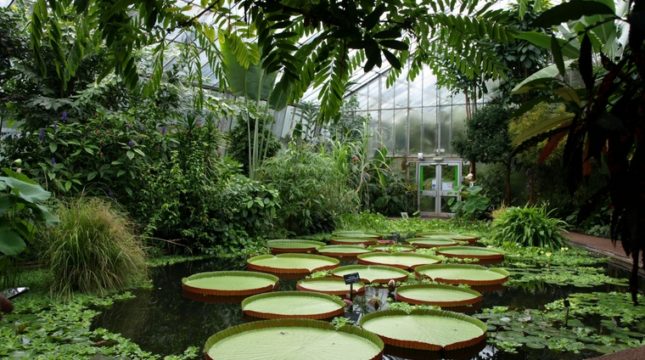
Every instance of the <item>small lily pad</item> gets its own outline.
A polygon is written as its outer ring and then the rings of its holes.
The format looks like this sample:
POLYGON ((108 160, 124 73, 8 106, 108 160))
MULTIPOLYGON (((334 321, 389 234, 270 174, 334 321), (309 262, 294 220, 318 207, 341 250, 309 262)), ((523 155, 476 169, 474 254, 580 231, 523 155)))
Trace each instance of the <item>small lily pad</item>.
POLYGON ((345 302, 338 297, 317 292, 301 291, 287 291, 283 292, 275 292, 256 295, 249 297, 242 301, 242 310, 245 315, 264 319, 289 318, 327 319, 344 314, 345 302))
POLYGON ((362 280, 368 283, 387 283, 391 280, 400 281, 407 279, 410 274, 406 271, 396 267, 379 265, 348 265, 346 266, 342 266, 336 269, 332 270, 331 274, 334 276, 341 277, 344 275, 358 272, 361 280, 362 280))
MULTIPOLYGON (((333 295, 343 296, 349 294, 350 286, 346 284, 342 278, 334 277, 325 277, 321 278, 304 279, 299 281, 296 286, 297 290, 318 292, 333 295)), ((353 292, 359 294, 365 291, 364 283, 360 282, 353 285, 353 292)))
POLYGON ((403 269, 412 269, 419 265, 435 264, 441 262, 441 258, 435 256, 422 254, 410 253, 393 253, 373 252, 375 253, 370 253, 358 255, 358 260, 359 264, 378 265, 385 265, 397 267, 403 269))
POLYGON ((307 253, 315 251, 316 249, 325 245, 325 243, 317 241, 310 240, 296 239, 275 239, 267 241, 267 245, 271 250, 272 254, 287 253, 307 253))
POLYGON ((253 257, 247 260, 247 266, 250 270, 254 270, 278 274, 308 274, 315 271, 328 270, 336 267, 339 263, 338 259, 320 255, 286 253, 277 255, 261 255, 253 257))
POLYGON ((508 271, 498 268, 488 268, 480 265, 464 264, 433 264, 429 265, 420 266, 415 269, 417 276, 422 277, 426 277, 438 282, 453 284, 466 284, 478 286, 493 285, 498 285, 507 281, 510 275, 508 271))

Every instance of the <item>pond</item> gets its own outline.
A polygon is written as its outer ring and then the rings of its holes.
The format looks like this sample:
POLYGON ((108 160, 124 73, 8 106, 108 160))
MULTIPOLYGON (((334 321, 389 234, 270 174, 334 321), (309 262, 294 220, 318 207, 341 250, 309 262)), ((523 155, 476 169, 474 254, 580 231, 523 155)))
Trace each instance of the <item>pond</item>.
MULTIPOLYGON (((221 330, 252 320, 243 316, 240 304, 215 304, 198 302, 182 297, 181 278, 195 273, 207 271, 244 269, 244 261, 214 259, 210 260, 181 263, 152 269, 151 274, 154 285, 152 289, 134 291, 135 298, 118 302, 95 318, 93 328, 101 327, 121 334, 137 343, 144 350, 164 355, 180 353, 190 346, 201 348, 208 337, 221 330)), ((538 286, 524 287, 506 287, 505 289, 485 294, 482 307, 501 306, 508 306, 512 308, 540 308, 545 304, 575 292, 610 291, 617 287, 605 286, 589 288, 580 288, 569 286, 556 286, 544 284, 538 286)), ((547 349, 536 350, 525 348, 514 354, 503 352, 487 344, 478 354, 465 356, 464 358, 481 359, 580 359, 598 354, 591 352, 571 353, 551 351, 547 349)), ((280 280, 280 290, 294 290, 296 280, 280 280)), ((407 358, 386 354, 383 359, 398 360, 407 358)), ((611 268, 614 274, 624 276, 624 270, 611 268)), ((360 303, 361 299, 357 298, 355 303, 360 303)))

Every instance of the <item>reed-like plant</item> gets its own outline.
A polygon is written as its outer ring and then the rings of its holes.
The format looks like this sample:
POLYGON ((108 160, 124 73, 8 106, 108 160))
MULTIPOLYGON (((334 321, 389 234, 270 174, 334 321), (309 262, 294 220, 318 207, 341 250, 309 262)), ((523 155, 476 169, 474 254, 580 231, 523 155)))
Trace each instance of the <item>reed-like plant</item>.
POLYGON ((526 206, 524 207, 509 207, 502 210, 494 212, 493 230, 492 237, 499 243, 512 243, 525 247, 530 246, 550 248, 560 248, 566 243, 562 233, 566 231, 567 223, 564 221, 550 216, 551 212, 547 210, 544 206, 526 206))
POLYGON ((80 198, 61 204, 58 210, 60 224, 44 234, 47 245, 46 255, 53 277, 51 288, 53 294, 65 297, 76 291, 102 294, 127 287, 133 281, 141 278, 146 275, 145 255, 141 244, 132 231, 132 227, 127 218, 112 207, 109 202, 96 198, 80 198))

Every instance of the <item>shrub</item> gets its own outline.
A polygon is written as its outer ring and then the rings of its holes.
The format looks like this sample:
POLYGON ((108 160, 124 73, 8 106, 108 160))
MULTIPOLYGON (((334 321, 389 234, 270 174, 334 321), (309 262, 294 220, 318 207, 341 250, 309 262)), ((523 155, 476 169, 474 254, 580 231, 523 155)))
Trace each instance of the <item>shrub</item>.
POLYGON ((259 120, 258 142, 253 141, 255 125, 258 120, 252 117, 247 121, 241 116, 238 117, 238 122, 228 135, 229 139, 229 145, 226 152, 234 159, 242 164, 242 169, 245 175, 249 175, 249 157, 255 146, 259 147, 257 148, 260 163, 265 159, 273 156, 280 150, 281 146, 274 134, 272 133, 267 125, 273 118, 268 118, 262 114, 254 114, 259 120))
POLYGON ((258 171, 258 178, 275 187, 279 191, 281 207, 278 211, 278 217, 284 228, 290 233, 299 235, 331 230, 335 227, 337 217, 341 214, 355 211, 358 203, 358 198, 355 192, 349 189, 347 176, 337 169, 333 161, 329 156, 312 151, 305 147, 292 146, 273 157, 265 161, 258 171))
POLYGON ((449 202, 450 208, 457 218, 468 220, 477 220, 486 218, 492 201, 482 193, 482 187, 478 186, 466 186, 461 189, 461 201, 457 201, 454 199, 450 199, 449 202))
POLYGON ((564 245, 565 240, 562 234, 565 230, 567 223, 559 219, 550 217, 551 212, 546 210, 545 206, 526 206, 524 207, 511 207, 498 211, 494 212, 493 230, 492 235, 493 239, 499 243, 508 242, 523 246, 531 246, 553 248, 559 248, 564 245))
POLYGON ((51 289, 54 294, 68 296, 74 291, 89 292, 103 294, 111 290, 123 289, 134 280, 141 278, 146 273, 144 252, 141 245, 131 230, 130 222, 107 202, 97 198, 79 198, 63 204, 58 209, 60 224, 45 233, 45 240, 48 244, 46 255, 53 277, 51 289))

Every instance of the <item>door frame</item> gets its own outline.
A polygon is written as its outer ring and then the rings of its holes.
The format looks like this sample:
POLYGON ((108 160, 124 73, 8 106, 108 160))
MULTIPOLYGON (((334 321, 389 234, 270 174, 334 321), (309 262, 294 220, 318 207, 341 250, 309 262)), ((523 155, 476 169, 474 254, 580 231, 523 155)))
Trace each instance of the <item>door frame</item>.
POLYGON ((463 161, 460 159, 448 159, 437 158, 430 160, 417 162, 416 180, 417 186, 417 210, 421 216, 449 217, 455 214, 448 212, 441 212, 443 197, 456 197, 459 202, 461 199, 459 189, 447 190, 443 190, 443 168, 450 166, 457 166, 457 172, 458 176, 457 181, 459 187, 463 180, 462 174, 463 168, 463 161), (421 181, 422 167, 435 167, 435 189, 428 190, 424 190, 421 181), (431 197, 435 199, 434 206, 434 211, 421 211, 421 203, 423 197, 431 197))

